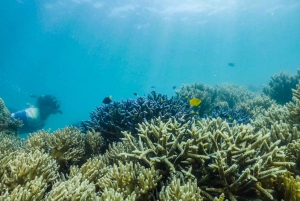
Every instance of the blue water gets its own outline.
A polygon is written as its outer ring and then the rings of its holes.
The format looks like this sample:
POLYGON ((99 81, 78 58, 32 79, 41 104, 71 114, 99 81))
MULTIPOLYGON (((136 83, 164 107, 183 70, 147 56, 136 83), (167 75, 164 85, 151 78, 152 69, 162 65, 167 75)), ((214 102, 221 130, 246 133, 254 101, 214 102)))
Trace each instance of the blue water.
POLYGON ((199 82, 211 85, 226 83, 259 86, 268 83, 272 75, 285 71, 294 74, 300 66, 300 2, 296 0, 215 0, 211 1, 189 0, 154 0, 150 1, 132 0, 128 1, 64 0, 4 0, 0 6, 0 96, 9 108, 17 110, 26 108, 26 103, 36 103, 29 95, 53 94, 61 100, 63 113, 51 116, 45 128, 54 130, 89 118, 89 112, 102 103, 102 99, 106 96, 112 95, 114 100, 134 98, 133 92, 143 95, 152 91, 151 86, 156 86, 155 91, 171 96, 175 94, 172 87, 199 82), (234 67, 227 66, 229 62, 235 63, 234 67))

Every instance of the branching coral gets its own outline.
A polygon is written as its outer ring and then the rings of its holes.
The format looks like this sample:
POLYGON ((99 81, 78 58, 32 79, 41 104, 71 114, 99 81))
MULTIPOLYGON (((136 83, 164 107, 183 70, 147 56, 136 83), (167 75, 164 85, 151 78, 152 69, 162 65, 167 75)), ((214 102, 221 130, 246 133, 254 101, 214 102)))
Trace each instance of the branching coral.
POLYGON ((202 83, 193 83, 195 84, 187 85, 182 85, 180 89, 176 91, 175 91, 178 98, 179 98, 185 102, 186 103, 188 103, 190 99, 195 98, 197 98, 201 100, 202 102, 201 101, 200 115, 207 113, 209 113, 210 109, 214 107, 213 105, 214 101, 214 88, 209 86, 202 83))
MULTIPOLYGON (((289 123, 294 124, 300 129, 300 83, 299 85, 298 83, 296 91, 295 89, 291 90, 293 91, 293 99, 294 103, 289 103, 288 102, 287 107, 290 113, 289 123)), ((298 72, 300 72, 299 70, 298 72)))
POLYGON ((37 178, 42 177, 44 183, 49 184, 57 179, 58 179, 58 166, 55 160, 48 155, 37 150, 36 151, 27 153, 21 152, 16 151, 11 153, 5 157, 1 159, 0 176, 1 180, 0 187, 0 192, 4 193, 6 191, 12 191, 20 185, 24 187, 28 183, 37 178))
POLYGON ((275 124, 276 122, 289 123, 289 119, 290 115, 287 107, 286 106, 276 105, 272 105, 272 106, 266 110, 262 110, 254 116, 254 119, 252 123, 255 127, 257 130, 264 128, 271 129, 271 126, 275 124))
POLYGON ((103 150, 105 146, 105 144, 104 140, 102 136, 99 132, 95 132, 94 130, 90 131, 87 131, 85 136, 86 146, 86 151, 85 151, 87 156, 90 156, 97 155, 104 152, 103 150))
POLYGON ((247 89, 247 87, 230 84, 221 84, 223 85, 218 85, 215 87, 214 94, 214 106, 224 108, 222 105, 223 104, 219 105, 220 103, 225 102, 228 108, 233 108, 240 107, 240 104, 243 103, 247 102, 252 99, 256 97, 255 93, 252 92, 247 89))
POLYGON ((181 124, 174 120, 170 120, 165 124, 159 119, 139 125, 139 140, 135 141, 130 133, 124 131, 125 139, 130 145, 132 149, 132 153, 121 153, 122 156, 138 159, 142 163, 159 171, 166 177, 170 173, 180 173, 186 178, 197 178, 199 187, 203 186, 201 193, 206 199, 213 200, 212 195, 215 195, 224 193, 227 198, 234 200, 241 196, 245 196, 246 192, 253 193, 253 189, 263 194, 265 198, 273 199, 272 195, 260 185, 260 181, 277 176, 286 172, 285 166, 291 166, 295 163, 285 161, 283 152, 283 148, 278 148, 279 141, 272 143, 267 143, 268 135, 262 135, 262 133, 253 133, 253 128, 249 125, 236 125, 230 129, 228 124, 221 121, 221 119, 209 121, 208 120, 188 122, 185 124, 181 124))
POLYGON ((18 150, 25 145, 25 140, 13 135, 7 135, 0 132, 0 160, 4 157, 13 152, 18 150))
POLYGON ((191 110, 189 105, 178 99, 173 97, 168 99, 166 95, 157 94, 153 91, 147 98, 143 97, 139 97, 135 100, 123 100, 120 102, 114 101, 110 104, 101 106, 96 108, 97 109, 90 114, 91 120, 89 121, 83 121, 83 131, 94 130, 101 133, 108 143, 115 141, 119 141, 122 136, 121 131, 130 131, 134 136, 137 132, 136 129, 139 123, 141 123, 146 120, 150 120, 152 118, 160 116, 162 120, 167 120, 172 117, 185 121, 192 115, 191 110))
POLYGON ((162 188, 162 189, 159 195, 160 201, 176 201, 180 200, 185 201, 202 201, 203 199, 201 195, 200 194, 201 190, 197 186, 197 181, 188 180, 186 183, 180 181, 180 179, 173 177, 172 181, 171 182, 168 186, 162 188))
POLYGON ((274 100, 279 104, 283 105, 287 103, 292 100, 292 89, 295 89, 298 82, 299 82, 300 78, 300 69, 299 71, 298 69, 297 74, 290 76, 288 73, 282 72, 271 77, 271 79, 269 82, 269 86, 264 86, 262 92, 274 100))
POLYGON ((66 128, 59 130, 56 131, 49 135, 49 147, 51 148, 51 152, 50 155, 54 158, 55 158, 58 163, 61 167, 67 166, 69 164, 74 164, 78 163, 82 160, 85 153, 85 147, 84 134, 83 134, 77 129, 70 127, 66 127, 66 128))
POLYGON ((218 85, 214 87, 209 86, 201 83, 196 83, 189 85, 183 85, 177 92, 176 90, 177 97, 186 102, 193 98, 198 98, 202 100, 200 107, 200 115, 208 116, 212 113, 215 108, 246 108, 245 102, 251 104, 251 100, 257 96, 254 93, 249 91, 246 87, 229 84, 218 85))
POLYGON ((7 190, 3 195, 0 195, 0 200, 10 201, 15 200, 23 201, 34 200, 39 201, 37 200, 42 200, 43 196, 47 189, 47 184, 41 175, 40 177, 36 177, 35 179, 29 181, 23 185, 18 185, 10 194, 7 190))
POLYGON ((68 172, 70 165, 82 164, 87 160, 84 158, 88 158, 100 152, 103 140, 99 133, 95 132, 89 132, 85 135, 86 134, 81 133, 79 129, 71 127, 65 127, 64 129, 58 130, 50 134, 48 131, 42 130, 32 134, 28 138, 26 144, 24 148, 26 151, 37 150, 43 150, 56 160, 60 166, 60 171, 64 172, 68 172))
POLYGON ((76 201, 87 200, 91 200, 95 201, 99 200, 99 198, 95 192, 95 186, 87 180, 83 180, 81 174, 79 174, 74 177, 73 177, 68 180, 56 182, 53 186, 51 191, 46 195, 44 200, 47 201, 68 200, 76 201))
POLYGON ((284 177, 281 176, 279 179, 281 179, 278 181, 276 182, 280 183, 283 183, 284 199, 284 200, 295 201, 299 201, 300 199, 300 177, 298 176, 294 177, 290 175, 288 175, 284 177), (283 180, 283 182, 280 181, 280 180, 283 180))
POLYGON ((290 170, 295 173, 295 174, 300 175, 300 139, 293 141, 287 145, 285 150, 286 158, 287 161, 291 161, 295 162, 295 166, 293 166, 290 170))
MULTIPOLYGON (((92 158, 88 159, 86 163, 83 164, 80 168, 77 166, 71 166, 70 169, 70 173, 69 177, 71 178, 76 176, 76 175, 80 174, 82 175, 81 180, 88 180, 90 183, 97 184, 99 179, 106 176, 109 172, 111 167, 108 160, 105 156, 99 156, 92 158)), ((99 191, 99 187, 97 187, 96 191, 99 191)))
POLYGON ((262 112, 262 111, 266 110, 272 106, 273 105, 275 105, 275 101, 269 98, 268 96, 263 95, 261 96, 257 96, 253 98, 249 99, 239 103, 238 106, 240 108, 244 110, 248 113, 252 115, 252 116, 256 116, 262 112))
POLYGON ((124 199, 135 196, 137 200, 150 200, 153 195, 157 185, 161 178, 158 173, 154 168, 146 168, 142 166, 138 163, 134 164, 132 162, 124 164, 120 163, 114 164, 106 176, 99 179, 98 184, 103 192, 106 189, 114 189, 115 192, 122 193, 124 199))

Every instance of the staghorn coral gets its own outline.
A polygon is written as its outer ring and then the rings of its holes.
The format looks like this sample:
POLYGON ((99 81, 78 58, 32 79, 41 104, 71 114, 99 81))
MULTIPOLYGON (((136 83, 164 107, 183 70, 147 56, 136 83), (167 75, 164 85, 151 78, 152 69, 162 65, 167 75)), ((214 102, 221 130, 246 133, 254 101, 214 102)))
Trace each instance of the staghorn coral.
POLYGON ((71 165, 82 165, 86 160, 92 156, 99 154, 103 148, 103 139, 99 132, 89 131, 88 130, 87 134, 82 134, 79 129, 72 127, 65 127, 64 129, 58 130, 50 134, 50 131, 40 130, 34 133, 30 134, 23 149, 26 151, 42 150, 49 154, 53 158, 57 161, 60 166, 60 171, 67 173, 71 165))
POLYGON ((69 177, 71 178, 76 177, 76 175, 80 174, 82 175, 81 179, 82 181, 87 180, 90 182, 88 183, 92 183, 96 185, 96 192, 100 191, 99 190, 99 186, 95 184, 97 184, 99 179, 107 175, 109 172, 111 168, 111 164, 110 166, 109 163, 108 159, 104 156, 96 156, 98 157, 90 158, 88 159, 86 163, 83 164, 80 168, 77 166, 71 166, 70 169, 70 173, 69 177))
POLYGON ((68 201, 95 200, 95 201, 99 200, 99 198, 96 193, 94 184, 91 183, 87 180, 83 180, 82 178, 82 174, 79 174, 67 180, 64 180, 56 182, 53 186, 51 191, 50 192, 46 194, 45 198, 42 200, 47 201, 68 200, 68 201))
POLYGON ((49 131, 44 130, 41 130, 37 131, 28 135, 25 146, 22 148, 27 151, 42 150, 46 152, 46 153, 50 153, 51 151, 51 149, 49 145, 50 134, 49 131))
MULTIPOLYGON (((299 85, 298 83, 296 91, 295 89, 292 90, 293 94, 293 104, 292 102, 287 104, 287 108, 288 108, 290 114, 289 123, 295 125, 300 129, 300 83, 299 85)), ((298 72, 300 72, 299 70, 298 72)))
POLYGON ((255 93, 254 93, 250 91, 244 86, 240 86, 232 84, 223 84, 221 85, 217 85, 215 86, 214 95, 215 96, 214 101, 214 106, 224 108, 224 104, 220 104, 220 103, 225 102, 228 108, 239 108, 241 103, 244 103, 256 97, 255 93))
POLYGON ((8 155, 10 153, 18 150, 24 146, 25 142, 25 140, 13 135, 7 135, 0 132, 0 160, 4 157, 8 155))
POLYGON ((224 193, 226 197, 232 200, 236 200, 243 196, 250 195, 257 191, 261 193, 265 199, 273 200, 273 196, 258 182, 275 177, 286 172, 285 167, 294 165, 294 162, 285 162, 283 148, 278 148, 279 141, 272 143, 267 143, 268 135, 262 135, 262 133, 253 133, 254 128, 249 125, 235 125, 231 127, 220 119, 214 120, 207 120, 187 122, 186 124, 181 124, 174 120, 169 120, 166 124, 159 119, 143 123, 139 125, 139 140, 136 142, 130 133, 124 131, 125 139, 130 145, 133 150, 129 153, 120 153, 121 156, 138 159, 143 164, 149 167, 153 167, 163 175, 165 180, 174 173, 183 175, 186 178, 197 178, 198 182, 198 186, 202 189, 201 193, 206 199, 213 200, 213 195, 220 195, 224 193))
POLYGON ((279 122, 274 123, 271 127, 270 134, 270 141, 274 141, 273 142, 280 140, 280 144, 278 145, 282 146, 287 145, 293 141, 296 140, 300 139, 300 134, 297 129, 297 127, 292 127, 288 124, 284 123, 281 121, 278 123, 279 122))
POLYGON ((167 186, 162 188, 159 195, 160 201, 176 201, 180 200, 185 201, 202 201, 203 199, 199 192, 201 191, 197 185, 197 181, 188 180, 185 184, 185 182, 181 182, 179 178, 173 177, 171 183, 167 186))
POLYGON ((36 200, 42 200, 42 199, 47 188, 47 184, 43 178, 42 176, 38 177, 35 177, 35 179, 31 180, 24 185, 18 185, 10 194, 7 190, 4 194, 0 195, 0 200, 11 201, 17 200, 21 201, 36 200))
POLYGON ((244 101, 239 103, 238 106, 239 107, 244 110, 248 113, 252 115, 252 116, 256 116, 262 112, 264 110, 266 110, 271 107, 271 106, 276 104, 274 100, 270 99, 268 96, 262 95, 260 96, 255 96, 255 97, 244 101))
POLYGON ((49 136, 48 146, 49 146, 51 150, 50 156, 56 160, 62 169, 63 168, 67 169, 67 167, 71 164, 76 164, 82 161, 85 153, 85 147, 84 134, 81 133, 78 129, 70 127, 65 127, 64 129, 58 130, 54 132, 50 135, 49 136))
MULTIPOLYGON (((15 190, 19 186, 25 187, 25 185, 38 177, 42 177, 44 183, 49 184, 59 178, 58 171, 59 168, 55 160, 51 158, 48 154, 43 153, 37 149, 36 151, 27 153, 17 151, 13 152, 6 156, 1 159, 0 164, 1 164, 0 169, 1 169, 0 174, 1 181, 0 186, 0 193, 2 194, 6 191, 10 192, 15 190)), ((32 183, 28 186, 33 185, 32 183)))
POLYGON ((295 166, 293 166, 290 170, 295 173, 295 174, 300 175, 300 139, 296 140, 295 140, 288 144, 287 145, 284 151, 285 151, 286 159, 287 161, 291 161, 295 162, 295 166))
POLYGON ((130 131, 134 136, 137 132, 136 129, 138 124, 146 120, 150 120, 152 118, 160 116, 162 120, 166 121, 171 117, 185 121, 192 116, 192 111, 189 105, 174 97, 168 99, 166 95, 157 94, 153 91, 152 93, 147 96, 147 98, 143 97, 139 97, 135 100, 130 100, 114 101, 110 104, 97 107, 95 111, 90 114, 91 120, 82 122, 82 129, 84 133, 88 130, 94 130, 97 132, 101 132, 102 136, 106 139, 107 144, 115 141, 119 141, 122 136, 121 131, 130 131))
POLYGON ((265 181, 264 180, 264 185, 269 185, 267 186, 272 187, 277 195, 276 201, 277 200, 297 201, 300 200, 300 177, 298 176, 292 176, 292 173, 290 172, 286 172, 286 173, 275 178, 269 179, 265 181))
POLYGON ((271 77, 271 79, 269 82, 269 86, 264 86, 262 90, 262 93, 268 96, 272 99, 276 101, 276 103, 283 105, 287 103, 292 100, 292 89, 295 89, 298 82, 299 82, 300 76, 300 69, 299 71, 298 69, 297 74, 291 76, 287 73, 286 72, 282 72, 271 77))
POLYGON ((105 143, 103 138, 101 134, 99 132, 95 132, 94 130, 90 131, 87 131, 85 136, 86 146, 85 150, 87 156, 92 156, 97 155, 104 152, 105 143))
POLYGON ((300 199, 300 177, 298 176, 295 177, 295 178, 289 174, 286 174, 284 177, 282 176, 278 178, 277 183, 283 184, 283 190, 282 190, 284 193, 284 200, 293 201, 299 201, 300 199))
POLYGON ((271 126, 277 122, 288 123, 289 123, 289 119, 290 115, 287 107, 286 106, 276 105, 278 104, 272 106, 266 110, 262 110, 254 116, 254 120, 252 121, 252 125, 258 130, 264 128, 271 129, 271 126))
POLYGON ((100 188, 103 192, 106 189, 114 189, 115 192, 122 193, 124 199, 126 199, 134 196, 136 200, 150 200, 153 195, 155 189, 157 185, 161 178, 158 173, 154 168, 146 168, 142 166, 138 163, 134 164, 132 162, 123 164, 119 162, 118 164, 114 164, 110 170, 105 177, 103 177, 98 180, 98 184, 100 188))
POLYGON ((136 201, 136 194, 135 196, 134 191, 129 197, 123 198, 125 197, 123 192, 119 192, 114 189, 110 188, 105 188, 100 199, 100 201, 136 201))

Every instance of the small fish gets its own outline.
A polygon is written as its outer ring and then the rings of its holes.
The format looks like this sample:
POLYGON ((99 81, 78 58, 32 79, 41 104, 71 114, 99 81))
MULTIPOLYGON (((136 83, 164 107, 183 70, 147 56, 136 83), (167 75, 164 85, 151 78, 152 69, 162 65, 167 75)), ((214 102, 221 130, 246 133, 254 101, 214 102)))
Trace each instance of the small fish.
POLYGON ((194 107, 200 105, 202 101, 200 99, 196 98, 192 98, 189 102, 191 107, 194 107))
POLYGON ((151 88, 155 88, 155 86, 151 86, 151 88))
POLYGON ((235 63, 228 63, 228 66, 233 67, 235 66, 235 63))
POLYGON ((175 86, 171 87, 174 89, 177 87, 175 86))
POLYGON ((30 98, 37 98, 37 96, 33 94, 30 94, 30 98))
POLYGON ((110 104, 112 101, 112 96, 110 95, 109 97, 105 97, 102 102, 105 104, 110 104))
POLYGON ((138 94, 137 93, 133 93, 133 95, 138 96, 138 94))

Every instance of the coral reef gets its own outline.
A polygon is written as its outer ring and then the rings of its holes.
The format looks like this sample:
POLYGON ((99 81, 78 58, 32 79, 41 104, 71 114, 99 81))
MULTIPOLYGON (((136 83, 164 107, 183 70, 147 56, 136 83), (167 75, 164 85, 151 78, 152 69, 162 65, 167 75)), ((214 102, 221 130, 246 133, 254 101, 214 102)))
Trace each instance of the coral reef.
MULTIPOLYGON (((300 194, 300 127, 300 84, 293 90, 293 101, 284 105, 277 104, 267 96, 261 96, 248 92, 244 88, 233 85, 222 85, 214 87, 196 83, 182 86, 175 97, 169 99, 165 96, 154 92, 146 97, 139 97, 135 100, 125 100, 98 107, 91 115, 91 120, 82 122, 83 129, 68 127, 52 132, 43 129, 31 134, 25 141, 7 130, 8 116, 2 115, 1 123, 5 121, 6 129, 0 132, 0 200, 39 200, 43 201, 58 200, 109 200, 113 201, 176 200, 186 201, 191 200, 231 201, 244 200, 300 200, 300 194), (203 100, 199 108, 202 117, 206 114, 209 118, 200 118, 188 103, 191 97, 203 100)), ((7 114, 4 110, 4 102, 0 99, 0 114, 7 114)), ((16 122, 14 129, 18 127, 16 122)))
POLYGON ((276 103, 283 105, 291 101, 292 101, 292 89, 295 89, 300 79, 300 69, 299 71, 298 69, 297 74, 293 75, 292 76, 285 72, 282 72, 271 77, 271 79, 268 86, 264 86, 262 90, 262 93, 268 96, 272 99, 276 101, 276 103))
POLYGON ((108 143, 116 141, 119 141, 122 136, 121 131, 130 131, 134 136, 137 132, 136 128, 137 128, 138 123, 141 123, 146 120, 150 120, 152 118, 160 116, 162 120, 167 120, 172 117, 184 121, 188 120, 192 115, 192 111, 189 105, 178 99, 174 97, 168 99, 166 95, 157 94, 153 91, 152 93, 147 96, 147 98, 143 97, 139 97, 135 100, 130 100, 114 101, 110 104, 97 107, 95 111, 90 114, 91 120, 82 122, 82 127, 83 132, 90 130, 94 130, 101 133, 108 143))

